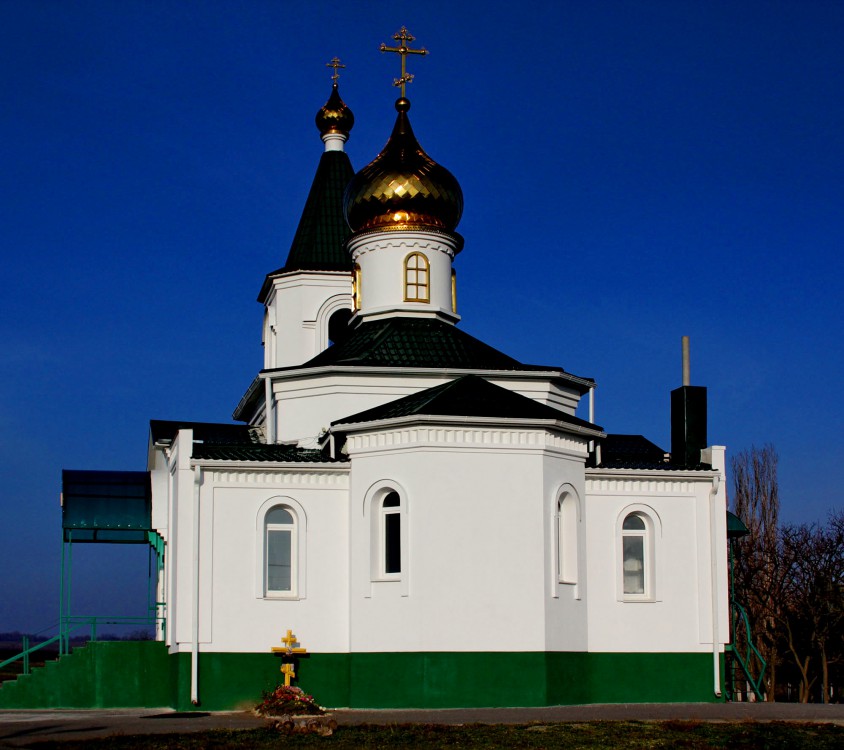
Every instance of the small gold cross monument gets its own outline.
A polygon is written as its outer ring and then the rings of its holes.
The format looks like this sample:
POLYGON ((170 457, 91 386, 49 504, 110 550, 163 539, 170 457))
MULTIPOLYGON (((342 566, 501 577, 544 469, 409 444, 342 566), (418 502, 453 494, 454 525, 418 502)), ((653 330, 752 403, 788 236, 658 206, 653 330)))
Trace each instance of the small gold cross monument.
MULTIPOLYGON (((295 635, 288 629, 286 635, 280 639, 285 647, 271 647, 272 653, 280 653, 283 657, 291 657, 296 654, 303 654, 307 653, 306 649, 301 647, 294 648, 293 646, 298 642, 295 635)), ((294 664, 289 662, 283 663, 280 670, 284 676, 284 683, 285 687, 289 687, 292 680, 296 677, 294 664)))

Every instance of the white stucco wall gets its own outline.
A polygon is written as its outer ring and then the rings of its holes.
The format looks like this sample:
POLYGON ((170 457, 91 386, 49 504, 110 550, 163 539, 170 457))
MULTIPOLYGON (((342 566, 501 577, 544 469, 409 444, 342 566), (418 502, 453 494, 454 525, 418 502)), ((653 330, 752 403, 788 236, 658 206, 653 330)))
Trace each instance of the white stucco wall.
POLYGON ((588 573, 586 567, 587 551, 586 547, 587 539, 584 470, 582 458, 562 455, 544 456, 543 463, 543 512, 545 545, 548 550, 543 571, 546 592, 545 601, 545 651, 586 651, 588 644, 587 600, 588 596, 588 573), (578 515, 576 528, 577 552, 577 575, 575 583, 560 583, 559 566, 560 543, 559 533, 558 503, 562 494, 571 495, 577 504, 578 515))
POLYGON ((345 470, 317 473, 292 469, 285 471, 257 471, 251 476, 245 472, 211 471, 203 493, 213 529, 213 558, 203 565, 203 572, 212 581, 213 605, 203 615, 213 620, 214 628, 208 651, 264 651, 275 645, 287 628, 307 636, 307 645, 312 651, 343 652, 348 650, 348 474, 345 470), (276 504, 286 505, 295 514, 303 553, 297 561, 298 591, 294 599, 265 597, 263 593, 264 550, 263 545, 263 509, 276 504))
MULTIPOLYGON (((589 575, 588 619, 589 617, 589 651, 691 652, 712 650, 712 619, 710 497, 714 476, 707 472, 635 472, 587 469, 587 564, 589 575), (624 600, 621 587, 621 521, 629 512, 642 512, 652 519, 654 578, 652 596, 646 601, 624 600)), ((726 639, 726 533, 716 528, 716 574, 719 593, 720 643, 726 639)), ((718 507, 718 517, 724 516, 727 509, 718 507)))
POLYGON ((327 329, 329 316, 338 309, 352 308, 352 274, 340 272, 297 272, 275 277, 265 303, 265 315, 263 335, 264 353, 264 367, 268 369, 299 365, 309 360, 328 346, 327 329))
POLYGON ((192 431, 181 430, 164 461, 153 460, 153 485, 158 516, 166 506, 168 539, 166 562, 167 638, 173 650, 190 650, 197 611, 200 644, 203 651, 265 651, 289 628, 306 636, 311 651, 475 651, 712 652, 714 571, 719 651, 727 637, 726 503, 723 448, 710 451, 713 472, 584 470, 585 439, 541 429, 421 424, 409 428, 351 433, 349 465, 274 465, 191 461, 192 431), (263 595, 263 511, 277 502, 294 509, 304 544, 298 567, 300 586, 296 598, 268 598, 263 595), (620 589, 621 549, 619 530, 622 517, 633 510, 647 513, 653 521, 654 590, 650 601, 625 601, 620 589), (403 570, 396 580, 381 580, 371 561, 380 543, 379 530, 373 531, 373 492, 381 486, 397 490, 403 499, 403 570), (556 505, 562 491, 577 498, 577 580, 572 584, 559 581, 556 505), (199 509, 199 599, 194 599, 194 512, 199 509))
POLYGON ((416 433, 384 438, 389 448, 366 445, 366 435, 349 441, 353 465, 351 495, 351 647, 353 651, 544 651, 553 627, 553 642, 567 645, 571 634, 559 619, 567 610, 568 601, 549 611, 547 512, 544 473, 553 463, 553 482, 578 482, 580 444, 575 441, 566 449, 547 447, 542 431, 462 430, 450 435, 441 429, 426 434, 422 428, 416 433), (371 538, 370 498, 381 483, 396 487, 406 505, 403 522, 407 524, 407 565, 399 581, 373 581, 371 559, 379 540, 371 538), (572 458, 560 460, 568 452, 572 458))
MULTIPOLYGON (((274 399, 273 418, 278 441, 298 441, 316 437, 323 430, 329 428, 332 421, 384 404, 410 394, 448 382, 471 371, 406 371, 385 369, 380 372, 358 368, 349 368, 344 371, 322 368, 309 373, 298 373, 294 375, 268 374, 274 399)), ((555 407, 569 414, 574 414, 579 398, 578 390, 563 385, 553 374, 523 374, 477 371, 492 383, 555 407)))
POLYGON ((360 266, 361 288, 360 292, 361 306, 358 314, 363 317, 373 317, 397 311, 437 314, 452 320, 459 318, 452 310, 452 287, 451 272, 457 241, 451 236, 441 232, 418 230, 397 232, 370 232, 351 238, 348 248, 354 262, 360 266), (405 259, 413 252, 420 252, 427 258, 429 266, 429 302, 405 302, 405 259))

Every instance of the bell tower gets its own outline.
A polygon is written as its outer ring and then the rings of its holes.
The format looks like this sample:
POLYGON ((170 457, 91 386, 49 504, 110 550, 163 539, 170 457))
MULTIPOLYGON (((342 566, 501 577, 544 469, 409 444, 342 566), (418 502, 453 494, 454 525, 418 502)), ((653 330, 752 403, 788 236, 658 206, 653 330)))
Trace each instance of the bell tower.
POLYGON ((338 69, 345 67, 336 56, 326 65, 333 69, 331 94, 327 102, 317 113, 315 121, 325 147, 284 266, 267 275, 258 298, 265 308, 263 330, 264 368, 269 369, 299 365, 314 357, 345 332, 352 309, 354 266, 345 246, 350 231, 343 215, 343 192, 355 173, 344 147, 354 123, 354 116, 339 94, 338 69))

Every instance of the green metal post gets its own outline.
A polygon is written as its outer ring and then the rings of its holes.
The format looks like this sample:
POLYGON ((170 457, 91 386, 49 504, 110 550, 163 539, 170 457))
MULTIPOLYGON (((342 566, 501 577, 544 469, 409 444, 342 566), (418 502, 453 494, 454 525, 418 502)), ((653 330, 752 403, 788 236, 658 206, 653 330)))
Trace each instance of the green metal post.
POLYGON ((153 603, 152 588, 152 557, 153 549, 151 545, 148 548, 148 579, 147 602, 147 614, 153 609, 152 601, 153 603))
POLYGON ((59 628, 59 656, 61 656, 63 652, 62 636, 63 632, 64 612, 65 578, 65 549, 64 528, 62 532, 61 569, 60 590, 60 605, 59 628))
POLYGON ((26 635, 22 636, 23 668, 23 674, 29 674, 30 669, 29 650, 30 645, 29 636, 26 635))
POLYGON ((68 533, 68 543, 66 596, 65 607, 65 620, 62 625, 63 625, 65 645, 65 649, 64 653, 70 653, 69 638, 70 638, 68 621, 71 616, 71 600, 72 578, 72 529, 68 533))

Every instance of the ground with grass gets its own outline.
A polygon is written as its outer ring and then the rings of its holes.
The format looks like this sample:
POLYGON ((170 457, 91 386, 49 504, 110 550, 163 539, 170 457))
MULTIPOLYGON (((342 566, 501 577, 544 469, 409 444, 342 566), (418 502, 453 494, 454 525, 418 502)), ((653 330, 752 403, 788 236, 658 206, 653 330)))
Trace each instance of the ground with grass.
POLYGON ((824 750, 844 747, 844 725, 784 722, 708 722, 686 721, 652 722, 617 722, 598 722, 512 725, 442 725, 342 726, 331 736, 326 738, 313 735, 283 735, 268 729, 237 731, 224 730, 176 735, 153 735, 116 737, 94 740, 34 743, 28 747, 41 749, 54 748, 62 750, 102 750, 211 749, 234 748, 241 749, 317 747, 330 748, 563 748, 571 749, 626 748, 738 748, 774 750, 802 748, 824 750))

